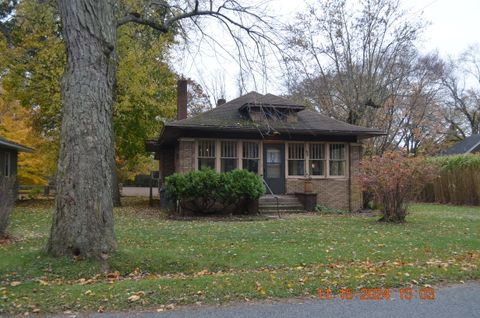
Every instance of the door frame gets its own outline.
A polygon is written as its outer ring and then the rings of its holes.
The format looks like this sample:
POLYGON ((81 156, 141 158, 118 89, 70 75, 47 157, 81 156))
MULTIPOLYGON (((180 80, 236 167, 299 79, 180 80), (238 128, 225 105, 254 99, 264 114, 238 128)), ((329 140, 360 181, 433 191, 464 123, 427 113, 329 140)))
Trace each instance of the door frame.
POLYGON ((262 159, 263 178, 265 182, 271 189, 274 194, 286 194, 286 189, 285 158, 285 142, 277 142, 267 143, 263 142, 262 156, 263 160, 262 159), (280 150, 280 177, 277 185, 272 187, 272 185, 268 183, 265 177, 267 169, 266 170, 267 161, 267 157, 266 155, 268 147, 280 150))

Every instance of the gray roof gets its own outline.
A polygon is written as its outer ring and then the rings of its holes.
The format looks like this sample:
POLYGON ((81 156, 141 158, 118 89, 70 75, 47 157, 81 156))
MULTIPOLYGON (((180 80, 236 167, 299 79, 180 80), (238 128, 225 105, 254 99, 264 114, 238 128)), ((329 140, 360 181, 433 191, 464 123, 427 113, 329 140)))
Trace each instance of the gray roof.
POLYGON ((480 134, 475 134, 455 144, 451 147, 446 150, 441 154, 445 155, 449 155, 464 154, 473 152, 479 145, 480 147, 480 134))
POLYGON ((307 109, 302 105, 296 104, 284 98, 270 94, 263 95, 256 92, 251 92, 208 111, 197 115, 191 118, 165 123, 165 130, 171 128, 200 129, 238 131, 248 132, 257 131, 275 131, 279 133, 298 134, 302 133, 315 134, 331 134, 354 135, 364 137, 371 137, 385 134, 380 130, 352 125, 331 118, 321 114, 313 110, 307 109), (298 120, 292 122, 288 121, 272 120, 265 120, 261 123, 252 121, 240 111, 247 104, 264 107, 283 108, 290 108, 298 111, 298 120))
POLYGON ((4 138, 0 137, 0 148, 4 148, 18 151, 27 152, 32 152, 33 150, 33 149, 22 145, 11 141, 4 138))

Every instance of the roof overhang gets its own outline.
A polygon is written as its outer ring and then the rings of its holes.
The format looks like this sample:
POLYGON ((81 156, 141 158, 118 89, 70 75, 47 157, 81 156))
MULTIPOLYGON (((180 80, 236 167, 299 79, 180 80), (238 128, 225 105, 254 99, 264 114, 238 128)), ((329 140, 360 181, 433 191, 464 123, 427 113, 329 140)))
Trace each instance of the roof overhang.
POLYGON ((296 140, 341 141, 355 142, 358 140, 384 135, 384 132, 372 130, 368 131, 346 131, 322 130, 296 129, 293 131, 286 128, 282 129, 272 130, 268 132, 259 129, 248 127, 229 127, 207 126, 196 126, 192 127, 180 126, 170 126, 166 125, 162 131, 158 140, 149 140, 145 141, 145 147, 148 152, 157 152, 163 149, 169 149, 175 146, 179 138, 186 137, 217 138, 220 136, 227 139, 250 139, 281 140, 296 140))
POLYGON ((34 149, 19 144, 2 138, 0 140, 0 147, 21 152, 26 152, 30 153, 34 151, 34 149))

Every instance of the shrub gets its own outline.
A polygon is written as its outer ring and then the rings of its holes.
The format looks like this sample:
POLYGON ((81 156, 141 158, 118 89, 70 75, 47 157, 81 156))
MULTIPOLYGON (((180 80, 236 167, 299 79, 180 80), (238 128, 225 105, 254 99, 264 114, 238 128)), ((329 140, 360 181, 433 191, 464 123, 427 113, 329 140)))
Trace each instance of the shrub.
POLYGON ((6 236, 6 230, 9 223, 11 212, 12 214, 15 198, 15 179, 10 177, 4 177, 0 176, 0 237, 6 236))
POLYGON ((433 179, 437 170, 435 165, 426 161, 422 158, 410 158, 400 152, 389 152, 381 156, 376 156, 361 162, 358 180, 365 191, 369 191, 380 204, 383 208, 381 221, 392 222, 404 222, 406 217, 408 204, 418 196, 425 185, 433 179))
POLYGON ((235 212, 244 212, 247 208, 248 203, 254 201, 260 197, 265 191, 261 178, 255 174, 244 170, 236 170, 225 173, 218 173, 210 169, 204 169, 199 171, 194 171, 183 174, 177 173, 166 178, 166 190, 170 198, 179 202, 182 208, 197 213, 205 214, 212 213, 225 212, 229 209, 233 208, 235 212))

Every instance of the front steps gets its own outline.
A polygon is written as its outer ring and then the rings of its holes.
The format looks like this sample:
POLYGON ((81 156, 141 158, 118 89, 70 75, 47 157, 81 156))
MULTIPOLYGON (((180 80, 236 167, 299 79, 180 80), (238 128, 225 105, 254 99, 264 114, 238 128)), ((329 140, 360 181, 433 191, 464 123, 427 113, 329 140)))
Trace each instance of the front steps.
POLYGON ((297 197, 294 195, 263 195, 259 200, 259 214, 272 214, 280 212, 281 213, 297 213, 304 212, 304 207, 297 197), (278 210, 277 207, 277 199, 278 197, 278 210))

